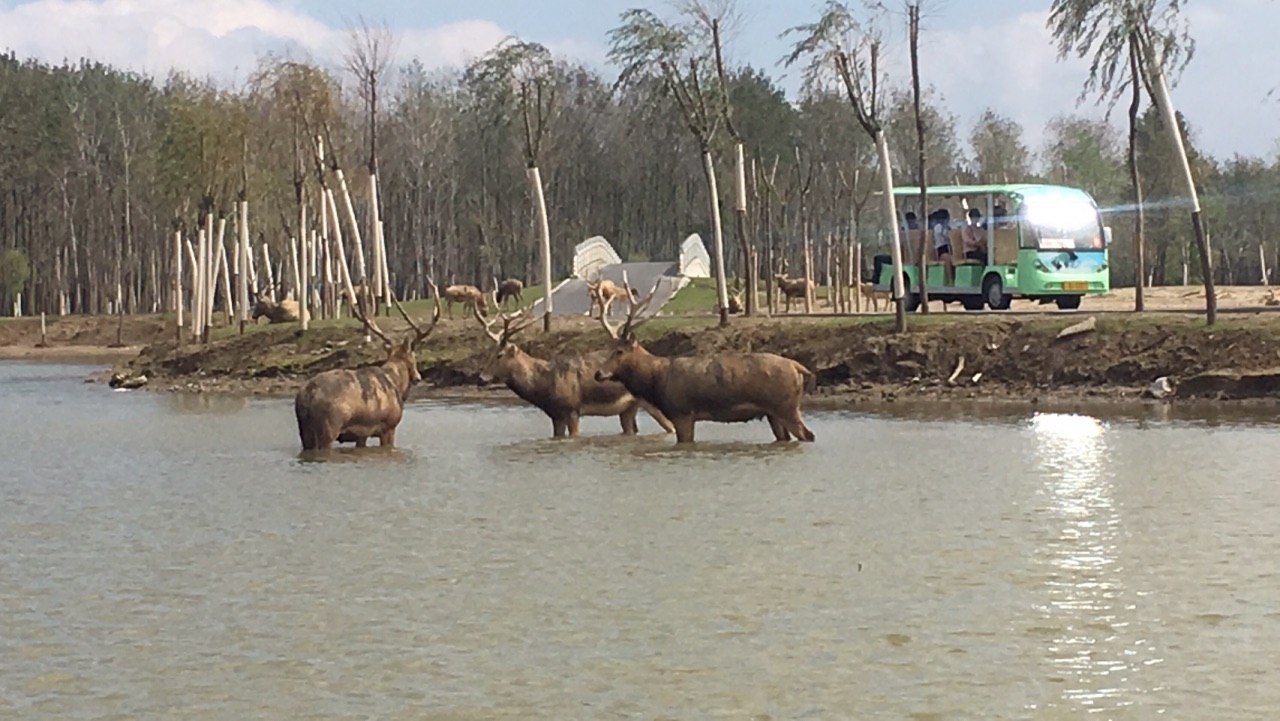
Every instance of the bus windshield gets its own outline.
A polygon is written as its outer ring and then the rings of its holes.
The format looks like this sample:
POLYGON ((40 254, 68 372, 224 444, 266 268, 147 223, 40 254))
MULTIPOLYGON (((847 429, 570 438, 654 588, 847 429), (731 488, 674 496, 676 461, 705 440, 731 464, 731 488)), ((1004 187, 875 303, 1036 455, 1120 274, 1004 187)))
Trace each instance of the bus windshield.
POLYGON ((1101 250, 1104 245, 1104 234, 1099 211, 1091 200, 1082 193, 1059 190, 1055 192, 1045 192, 1030 194, 1023 200, 1021 211, 1027 225, 1039 248, 1046 250, 1101 250))

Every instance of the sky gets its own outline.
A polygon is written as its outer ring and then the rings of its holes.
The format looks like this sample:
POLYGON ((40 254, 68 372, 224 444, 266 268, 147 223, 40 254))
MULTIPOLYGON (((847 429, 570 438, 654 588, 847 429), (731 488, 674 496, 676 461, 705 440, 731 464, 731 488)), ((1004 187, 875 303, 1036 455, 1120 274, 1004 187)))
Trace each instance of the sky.
MULTIPOLYGON (((263 52, 284 50, 336 64, 355 11, 370 21, 390 24, 397 36, 397 62, 416 58, 429 67, 464 64, 513 33, 594 66, 611 78, 616 72, 607 62, 608 33, 625 9, 640 6, 673 18, 670 0, 367 0, 348 0, 0 0, 0 48, 55 63, 84 57, 161 77, 174 67, 234 84, 242 81, 263 52)), ((921 75, 957 118, 960 138, 966 138, 973 123, 986 107, 1022 123, 1031 149, 1041 148, 1044 126, 1056 115, 1074 113, 1100 118, 1104 108, 1079 97, 1088 67, 1084 60, 1059 58, 1046 25, 1050 0, 931 0, 921 40, 921 75)), ((1174 103, 1191 124, 1195 144, 1222 161, 1238 155, 1275 158, 1280 143, 1280 50, 1273 31, 1280 26, 1280 0, 1194 0, 1185 9, 1197 44, 1194 58, 1173 89, 1174 103)), ((766 70, 794 98, 799 71, 778 65, 792 41, 778 37, 786 29, 817 18, 817 0, 737 0, 743 20, 729 40, 727 61, 766 70)), ((905 31, 890 37, 894 67, 905 68, 905 31)), ((1112 124, 1123 124, 1127 100, 1113 111, 1112 124)))

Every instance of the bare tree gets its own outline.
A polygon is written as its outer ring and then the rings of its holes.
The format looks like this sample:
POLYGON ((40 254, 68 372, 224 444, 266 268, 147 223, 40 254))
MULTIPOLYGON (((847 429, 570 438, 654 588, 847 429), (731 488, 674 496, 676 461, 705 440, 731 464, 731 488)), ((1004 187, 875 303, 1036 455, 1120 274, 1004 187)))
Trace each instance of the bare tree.
POLYGON ((885 220, 890 235, 893 270, 893 292, 896 308, 896 326, 898 333, 907 331, 902 257, 890 157, 879 112, 883 104, 884 85, 880 67, 881 35, 874 27, 875 17, 883 6, 867 4, 866 10, 872 15, 870 23, 860 23, 845 3, 835 0, 828 0, 819 19, 814 23, 797 26, 786 31, 782 35, 797 34, 801 37, 783 61, 788 67, 806 58, 805 83, 811 90, 828 86, 833 75, 842 85, 860 125, 875 141, 879 153, 885 220))
MULTIPOLYGON (((610 32, 609 58, 623 68, 615 86, 642 85, 654 89, 661 88, 673 98, 698 146, 702 157, 704 175, 708 188, 713 239, 720 325, 728 326, 729 310, 720 207, 711 143, 725 116, 723 107, 727 93, 712 67, 715 61, 708 56, 715 43, 701 40, 698 23, 671 24, 663 21, 647 9, 632 9, 623 12, 621 25, 610 32)), ((689 3, 685 7, 701 7, 695 3, 689 3)))
POLYGON ((551 239, 546 202, 539 164, 541 149, 550 130, 556 107, 556 74, 550 51, 540 44, 509 38, 467 70, 473 85, 483 92, 492 94, 490 100, 501 108, 514 101, 518 107, 522 125, 522 147, 540 236, 543 289, 544 331, 550 331, 552 311, 552 284, 551 239))
POLYGON ((1139 263, 1137 283, 1136 310, 1142 310, 1142 287, 1145 270, 1141 221, 1142 205, 1136 159, 1137 94, 1134 85, 1143 83, 1159 110, 1181 163, 1187 195, 1192 203, 1191 219, 1199 253, 1206 298, 1206 319, 1211 326, 1216 320, 1217 305, 1209 243, 1204 228, 1200 204, 1183 139, 1169 93, 1168 73, 1178 74, 1194 55, 1194 42, 1180 13, 1184 0, 1053 0, 1048 25, 1057 40, 1060 58, 1073 53, 1082 58, 1091 56, 1090 71, 1082 93, 1097 92, 1110 109, 1127 88, 1136 92, 1130 107, 1130 170, 1138 212, 1135 260, 1139 263))
POLYGON ((361 15, 350 29, 348 47, 344 57, 347 69, 358 79, 358 93, 365 106, 367 118, 369 189, 373 261, 374 295, 381 300, 390 311, 390 283, 387 274, 386 245, 383 237, 377 178, 377 143, 379 87, 383 82, 394 52, 395 36, 385 22, 372 26, 361 15))

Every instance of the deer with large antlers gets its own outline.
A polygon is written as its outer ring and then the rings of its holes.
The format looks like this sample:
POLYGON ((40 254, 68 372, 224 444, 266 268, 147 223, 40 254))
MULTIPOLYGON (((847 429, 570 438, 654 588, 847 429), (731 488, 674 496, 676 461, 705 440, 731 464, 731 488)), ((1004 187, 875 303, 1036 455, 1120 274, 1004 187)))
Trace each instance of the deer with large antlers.
POLYGON ((323 372, 310 379, 299 391, 295 400, 295 413, 303 450, 328 450, 336 442, 354 442, 357 447, 365 447, 370 437, 377 437, 382 447, 394 447, 396 429, 402 418, 406 398, 411 387, 421 379, 416 360, 416 347, 432 333, 440 319, 440 294, 435 285, 431 284, 435 305, 432 321, 425 329, 418 326, 393 296, 393 303, 410 328, 410 334, 395 342, 377 326, 373 315, 360 310, 361 303, 352 302, 352 312, 371 333, 384 342, 388 356, 380 365, 351 369, 336 369, 323 372))
POLYGON ((619 416, 623 434, 638 434, 637 414, 643 408, 668 434, 674 430, 670 421, 652 406, 634 397, 620 383, 598 381, 594 374, 608 355, 607 350, 581 354, 561 354, 549 360, 533 357, 511 342, 513 336, 538 319, 527 310, 518 314, 503 314, 489 321, 473 310, 473 315, 496 345, 495 353, 479 376, 482 383, 501 381, 520 398, 543 411, 552 421, 554 437, 576 437, 579 433, 579 421, 582 416, 619 416), (499 322, 502 329, 494 331, 499 322))
POLYGON ((812 441, 816 438, 804 423, 799 410, 802 398, 815 375, 797 361, 774 354, 726 352, 708 356, 661 357, 651 354, 635 339, 634 330, 649 319, 638 317, 652 301, 653 293, 641 302, 632 301, 625 323, 620 326, 610 325, 606 312, 601 319, 602 325, 616 343, 608 358, 596 373, 597 381, 615 380, 621 382, 632 395, 650 404, 670 419, 675 428, 678 443, 693 443, 695 422, 702 420, 725 423, 744 422, 766 417, 777 441, 797 440, 812 441))

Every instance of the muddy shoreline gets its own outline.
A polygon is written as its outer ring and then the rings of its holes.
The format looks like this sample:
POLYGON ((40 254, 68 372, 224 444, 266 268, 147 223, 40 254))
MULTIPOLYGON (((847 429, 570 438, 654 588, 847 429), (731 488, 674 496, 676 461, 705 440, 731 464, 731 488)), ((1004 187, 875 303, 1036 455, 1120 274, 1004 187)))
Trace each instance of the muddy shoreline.
MULTIPOLYGON (((1192 399, 1235 404, 1280 403, 1280 314, 1227 317, 1210 329, 1198 318, 1169 314, 1091 316, 1084 312, 1031 318, 945 314, 912 317, 909 333, 896 334, 887 318, 737 318, 728 329, 716 328, 711 317, 661 317, 640 328, 640 338, 654 354, 668 356, 736 350, 773 352, 798 360, 816 373, 816 385, 805 404, 814 407, 848 408, 871 403, 921 401, 994 401, 1002 403, 1140 403, 1153 380, 1169 377, 1177 400, 1192 399), (1093 317, 1090 330, 1060 338, 1068 327, 1093 317)), ((364 342, 352 322, 322 322, 303 334, 292 326, 256 326, 244 334, 222 328, 210 344, 177 343, 174 328, 161 317, 140 317, 121 324, 116 318, 67 320, 51 348, 36 348, 40 336, 10 324, 0 325, 0 358, 105 363, 119 376, 145 380, 142 387, 159 392, 229 393, 263 397, 291 397, 305 379, 321 371, 380 362, 381 344, 364 342), (108 348, 120 339, 126 347, 108 348)), ((418 355, 423 380, 410 397, 495 401, 512 398, 504 387, 476 388, 479 373, 494 347, 474 322, 459 320, 442 322, 418 355)), ((550 334, 530 333, 522 338, 524 350, 541 357, 597 349, 610 342, 599 326, 582 319, 559 319, 550 334)), ((401 332, 403 323, 390 318, 380 321, 387 332, 401 332)))

